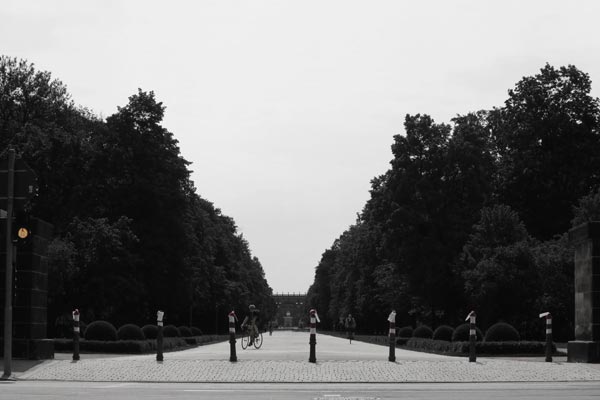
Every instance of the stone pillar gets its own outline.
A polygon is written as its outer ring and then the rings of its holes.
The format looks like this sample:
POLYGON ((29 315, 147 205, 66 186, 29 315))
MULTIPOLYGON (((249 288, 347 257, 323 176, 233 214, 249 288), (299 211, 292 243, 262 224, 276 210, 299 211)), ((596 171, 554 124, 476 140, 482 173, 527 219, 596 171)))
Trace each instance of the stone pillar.
MULTIPOLYGON (((53 226, 48 223, 37 218, 31 217, 30 222, 32 237, 26 244, 17 246, 16 263, 13 275, 14 279, 13 294, 13 338, 12 355, 17 358, 38 359, 54 359, 54 341, 47 338, 47 318, 48 264, 46 254, 47 246, 53 235, 53 226)), ((3 336, 3 315, 4 293, 5 267, 4 263, 0 263, 0 296, 1 300, 0 335, 3 336)), ((0 241, 0 256, 6 252, 4 241, 0 241)), ((6 219, 0 221, 0 232, 5 232, 6 219)))
POLYGON ((588 222, 569 230, 569 239, 574 245, 575 250, 574 257, 574 282, 575 304, 575 340, 568 343, 568 362, 600 363, 600 222, 588 222))

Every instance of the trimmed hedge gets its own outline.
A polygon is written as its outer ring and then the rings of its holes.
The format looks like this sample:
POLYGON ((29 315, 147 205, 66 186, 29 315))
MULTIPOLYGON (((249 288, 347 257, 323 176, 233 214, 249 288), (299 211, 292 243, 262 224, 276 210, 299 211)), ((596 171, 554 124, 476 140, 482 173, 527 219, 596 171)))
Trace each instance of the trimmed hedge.
POLYGON ((447 325, 440 325, 433 333, 433 339, 436 340, 452 341, 452 337, 455 329, 447 325))
MULTIPOLYGON (((80 340, 80 351, 85 352, 94 353, 139 354, 156 352, 157 347, 156 340, 146 340, 134 341, 135 340, 115 341, 80 340)), ((216 342, 228 340, 229 335, 207 335, 202 337, 182 338, 163 338, 163 350, 166 351, 174 350, 216 342)), ((54 339, 55 350, 59 352, 69 352, 73 350, 73 340, 65 339, 54 339)))
POLYGON ((178 328, 176 326, 172 325, 168 325, 163 327, 163 336, 166 337, 180 337, 181 335, 178 328))
POLYGON ((418 338, 422 338, 431 339, 433 336, 433 332, 431 328, 426 325, 422 325, 418 327, 413 331, 413 337, 418 338))
POLYGON ((486 332, 484 340, 486 342, 495 342, 516 341, 520 341, 520 336, 517 330, 511 325, 507 323, 503 322, 498 322, 490 327, 486 332))
MULTIPOLYGON (((476 342, 476 354, 479 355, 541 355, 545 354, 545 342, 539 342, 522 341, 518 342, 476 342)), ((405 347, 412 349, 441 354, 464 356, 469 355, 469 342, 463 341, 458 341, 450 342, 437 340, 416 338, 412 338, 407 341, 405 347)), ((553 353, 556 353, 556 347, 553 342, 553 353)))
POLYGON ((189 327, 185 326, 181 326, 179 327, 178 327, 180 334, 181 337, 190 337, 194 336, 191 331, 189 327))
POLYGON ((106 321, 95 321, 90 323, 85 332, 85 339, 88 340, 113 341, 117 341, 117 330, 110 322, 106 321))
MULTIPOLYGON (((452 341, 455 342, 465 341, 469 342, 469 338, 470 324, 466 323, 460 325, 456 327, 452 336, 452 341)), ((477 341, 481 341, 483 338, 483 334, 481 330, 476 326, 476 335, 477 341)))
POLYGON ((119 340, 145 340, 146 338, 141 328, 134 324, 126 324, 121 326, 117 332, 117 336, 119 340))
POLYGON ((410 326, 406 326, 401 328, 400 328, 397 333, 397 337, 404 338, 409 338, 413 336, 413 328, 410 326))

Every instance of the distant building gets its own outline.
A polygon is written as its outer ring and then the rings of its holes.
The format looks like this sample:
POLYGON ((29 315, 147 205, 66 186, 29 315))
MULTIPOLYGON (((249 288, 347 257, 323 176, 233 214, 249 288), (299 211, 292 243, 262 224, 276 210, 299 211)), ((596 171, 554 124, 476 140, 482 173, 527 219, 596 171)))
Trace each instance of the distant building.
POLYGON ((303 328, 306 324, 307 317, 305 313, 306 294, 292 293, 281 293, 273 295, 277 308, 277 310, 275 318, 277 326, 281 328, 294 328, 298 327, 303 328))

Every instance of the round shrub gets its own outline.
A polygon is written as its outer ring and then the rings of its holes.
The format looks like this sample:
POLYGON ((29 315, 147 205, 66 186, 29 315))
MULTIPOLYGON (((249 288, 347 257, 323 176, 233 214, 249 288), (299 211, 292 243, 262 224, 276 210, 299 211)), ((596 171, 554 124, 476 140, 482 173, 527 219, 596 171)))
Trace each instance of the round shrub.
POLYGON ((85 337, 85 333, 87 329, 88 325, 83 321, 80 321, 79 326, 80 324, 80 337, 85 337))
POLYGON ((421 325, 415 329, 413 333, 413 337, 431 339, 433 336, 433 332, 431 328, 429 326, 425 325, 421 325))
POLYGON ((520 341, 520 336, 517 330, 511 325, 507 323, 502 322, 498 322, 490 327, 486 332, 485 337, 485 342, 494 342, 515 341, 520 341))
POLYGON ((413 328, 409 326, 406 326, 399 329, 397 335, 399 337, 408 338, 413 336, 413 328))
POLYGON ((166 325, 168 326, 164 326, 163 332, 163 336, 166 337, 179 337, 181 336, 179 330, 176 326, 172 325, 166 325))
MULTIPOLYGON (((469 323, 464 323, 455 328, 452 337, 452 342, 459 341, 469 341, 469 337, 470 325, 469 323)), ((476 327, 476 340, 481 341, 483 337, 483 334, 480 328, 476 327)))
POLYGON ((146 325, 141 328, 144 335, 147 339, 156 339, 158 332, 158 327, 155 325, 147 324, 149 325, 146 325))
POLYGON ((193 336, 202 336, 203 333, 202 332, 199 328, 195 327, 192 327, 190 328, 193 336))
POLYGON ((85 331, 85 339, 88 340, 111 341, 117 341, 117 331, 115 327, 109 322, 105 321, 95 321, 90 323, 85 331))
POLYGON ((178 327, 180 334, 183 337, 189 337, 193 336, 191 330, 186 326, 182 326, 178 327))
POLYGON ((433 333, 433 339, 436 340, 451 341, 454 330, 453 328, 447 325, 440 325, 433 333))
POLYGON ((122 326, 121 326, 117 332, 118 340, 144 340, 145 336, 141 328, 134 324, 127 324, 122 326))

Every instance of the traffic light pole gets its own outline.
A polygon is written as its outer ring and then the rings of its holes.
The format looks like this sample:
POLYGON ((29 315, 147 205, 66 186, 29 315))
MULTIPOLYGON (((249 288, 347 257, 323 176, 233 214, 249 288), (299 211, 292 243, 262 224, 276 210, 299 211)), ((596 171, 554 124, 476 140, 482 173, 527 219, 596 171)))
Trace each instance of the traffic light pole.
POLYGON ((13 272, 13 254, 12 231, 13 202, 14 198, 14 177, 15 155, 15 149, 8 149, 8 169, 7 208, 6 231, 6 254, 5 277, 5 298, 4 321, 4 372, 2 379, 9 379, 12 374, 12 298, 13 272))

